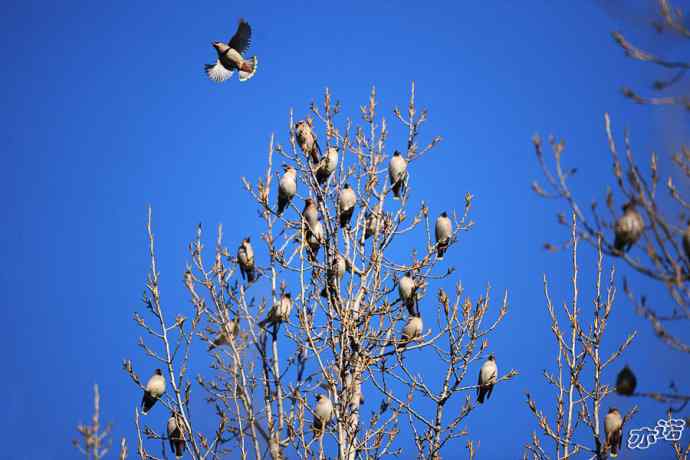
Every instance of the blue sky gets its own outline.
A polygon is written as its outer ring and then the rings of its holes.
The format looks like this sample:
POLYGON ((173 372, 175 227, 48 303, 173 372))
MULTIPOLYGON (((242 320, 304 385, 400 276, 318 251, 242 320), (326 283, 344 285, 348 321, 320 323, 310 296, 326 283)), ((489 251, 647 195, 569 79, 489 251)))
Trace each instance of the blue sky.
MULTIPOLYGON (((603 126, 603 112, 610 112, 619 140, 627 126, 639 157, 655 149, 663 159, 690 137, 687 115, 677 110, 643 108, 624 100, 618 88, 624 83, 642 89, 658 74, 625 58, 610 38, 610 31, 621 30, 658 48, 669 44, 642 28, 637 18, 602 9, 598 2, 485 2, 406 5, 382 1, 329 5, 299 2, 281 6, 258 2, 184 3, 8 2, 0 21, 4 70, 0 75, 0 138, 4 144, 0 191, 8 200, 1 235, 4 264, 0 280, 5 296, 6 334, 0 339, 8 351, 1 384, 8 406, 0 426, 13 441, 6 446, 8 458, 73 458, 74 425, 90 416, 92 383, 101 384, 104 417, 114 422, 114 432, 133 441, 132 412, 141 395, 121 370, 122 358, 131 357, 146 376, 146 364, 135 343, 140 332, 131 318, 139 306, 147 269, 145 229, 146 205, 152 204, 163 292, 172 310, 190 308, 181 280, 195 226, 203 222, 210 243, 216 224, 224 223, 226 244, 233 249, 245 234, 259 234, 255 208, 241 187, 240 176, 256 179, 262 172, 271 132, 286 144, 289 107, 302 117, 328 86, 349 116, 355 116, 375 84, 382 113, 391 121, 393 105, 405 105, 411 81, 416 81, 418 102, 431 110, 424 136, 443 135, 443 143, 414 172, 414 202, 426 198, 432 206, 461 209, 466 191, 476 195, 472 216, 477 225, 452 252, 451 263, 473 298, 490 282, 496 294, 508 288, 511 310, 492 342, 501 369, 517 368, 522 375, 496 390, 488 405, 467 419, 472 439, 481 439, 480 455, 485 458, 516 458, 536 425, 523 399, 527 389, 541 402, 552 400, 540 371, 552 365, 554 349, 542 292, 542 273, 548 273, 555 301, 569 300, 569 256, 544 253, 542 243, 567 238, 554 216, 561 205, 539 199, 530 190, 531 180, 541 178, 529 138, 536 132, 566 138, 565 163, 580 169, 573 184, 584 204, 604 195, 610 166, 603 126), (242 15, 255 29, 250 53, 259 56, 259 71, 249 83, 212 84, 203 73, 203 64, 214 60, 210 41, 228 39, 242 15)), ((688 389, 687 357, 668 350, 655 339, 646 323, 636 316, 620 292, 607 345, 612 348, 632 329, 640 334, 624 360, 636 369, 641 390, 665 389, 671 379, 688 389)), ((582 305, 591 305, 594 254, 584 248, 581 254, 582 305)), ((653 425, 663 407, 642 400, 637 423, 653 425)), ((647 296, 669 301, 659 286, 639 281, 647 296)), ((656 453, 627 452, 627 458, 657 458, 670 452, 658 445, 656 453)), ((612 403, 626 409, 633 403, 613 396, 612 403)), ((606 376, 613 381, 617 367, 606 376)))

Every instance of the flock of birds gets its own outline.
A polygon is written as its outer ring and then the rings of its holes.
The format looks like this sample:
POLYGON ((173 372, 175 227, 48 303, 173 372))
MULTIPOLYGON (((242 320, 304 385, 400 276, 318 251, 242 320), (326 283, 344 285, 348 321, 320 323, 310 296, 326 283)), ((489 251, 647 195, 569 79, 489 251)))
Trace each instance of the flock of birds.
MULTIPOLYGON (((254 77, 258 64, 256 56, 246 59, 241 55, 249 48, 251 41, 251 26, 241 18, 236 31, 227 44, 223 42, 211 43, 218 55, 215 63, 205 65, 206 74, 214 82, 225 82, 238 70, 240 82, 254 77)), ((320 186, 327 182, 337 168, 339 155, 337 147, 329 147, 323 157, 310 119, 296 122, 295 131, 298 144, 304 153, 311 159, 314 176, 320 186)), ((401 334, 400 347, 417 339, 423 334, 423 322, 415 301, 418 286, 410 271, 398 280, 398 293, 401 301, 407 308, 409 316, 401 334)), ((615 250, 623 252, 629 250, 640 238, 644 229, 643 219, 635 208, 635 200, 623 206, 623 215, 615 224, 615 250)), ((325 235, 318 215, 318 209, 313 199, 306 198, 301 216, 304 223, 309 260, 315 262, 325 235)), ((297 172, 291 165, 284 165, 278 188, 277 215, 281 217, 297 192, 297 172)), ((395 199, 401 199, 407 182, 407 161, 397 149, 389 161, 388 170, 391 190, 395 199)), ((491 396, 498 374, 495 357, 491 353, 478 371, 477 402, 482 403, 491 396)), ((607 445, 611 447, 611 455, 615 457, 621 445, 623 419, 617 408, 611 408, 605 418, 604 425, 607 445)), ((146 385, 141 405, 143 415, 147 414, 166 390, 166 381, 161 369, 157 369, 146 385)), ((346 182, 337 195, 338 224, 342 229, 348 226, 356 206, 357 195, 346 182)), ((251 284, 258 278, 250 237, 241 242, 237 252, 237 260, 242 278, 251 284)), ((167 435, 176 458, 181 458, 185 449, 184 422, 178 412, 173 411, 167 423, 167 435)), ((279 324, 288 320, 292 309, 291 293, 285 291, 258 326, 263 328, 271 324, 279 324)), ((452 223, 446 212, 442 212, 435 221, 436 254, 438 260, 442 260, 452 237, 452 223)), ((320 433, 334 415, 333 403, 326 395, 317 394, 312 427, 320 433)), ((335 279, 340 280, 351 267, 346 259, 338 253, 328 271, 326 285, 320 294, 327 298, 329 290, 335 291, 335 279)), ((226 322, 218 336, 209 344, 209 350, 228 344, 238 331, 239 321, 236 317, 226 322)), ((617 389, 620 394, 633 394, 636 383, 635 377, 627 366, 618 374, 617 389)), ((372 214, 367 214, 364 239, 368 239, 376 233, 380 221, 372 214)), ((683 238, 684 249, 690 258, 690 228, 683 238)))

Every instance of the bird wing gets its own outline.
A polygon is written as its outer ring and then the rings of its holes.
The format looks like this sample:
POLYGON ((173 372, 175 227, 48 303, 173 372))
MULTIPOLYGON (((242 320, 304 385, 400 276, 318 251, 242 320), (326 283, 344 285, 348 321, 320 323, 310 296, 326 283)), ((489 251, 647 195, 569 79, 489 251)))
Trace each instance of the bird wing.
POLYGON ((234 72, 225 68, 218 59, 215 64, 205 64, 205 70, 207 75, 213 82, 220 83, 228 79, 232 76, 234 72))
POLYGON ((248 49, 251 43, 251 27, 244 19, 240 19, 237 30, 234 35, 230 40, 228 45, 239 53, 241 54, 248 49))

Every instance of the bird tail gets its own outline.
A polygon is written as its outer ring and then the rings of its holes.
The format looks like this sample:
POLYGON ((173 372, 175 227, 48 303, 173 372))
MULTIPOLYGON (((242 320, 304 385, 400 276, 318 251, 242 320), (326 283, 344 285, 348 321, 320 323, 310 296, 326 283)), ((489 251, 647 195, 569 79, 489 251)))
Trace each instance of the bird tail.
POLYGON ((395 182, 392 188, 394 199, 399 200, 403 191, 404 180, 402 178, 395 182))
POLYGON ((247 271, 246 276, 247 274, 247 282, 249 283, 253 283, 256 279, 256 269, 257 268, 253 267, 248 270, 247 271))
POLYGON ((445 243, 438 243, 437 250, 437 258, 438 260, 442 260, 446 251, 448 247, 448 242, 443 242, 445 243))
POLYGON ((280 216, 283 214, 285 207, 289 204, 289 200, 286 199, 280 196, 279 195, 278 204, 277 215, 280 216))
POLYGON ((480 387, 479 392, 477 399, 477 403, 478 402, 481 404, 483 404, 485 399, 486 392, 487 392, 486 388, 482 387, 480 387))
POLYGON ((626 247, 625 241, 621 237, 617 235, 615 238, 614 246, 616 250, 623 252, 625 252, 625 245, 626 247))
POLYGON ((147 415, 150 410, 156 402, 156 398, 152 397, 148 392, 145 392, 143 397, 142 400, 141 406, 143 415, 147 415))
POLYGON ((258 60, 256 56, 253 56, 251 59, 243 61, 241 69, 239 71, 239 81, 245 81, 253 77, 258 67, 258 60))

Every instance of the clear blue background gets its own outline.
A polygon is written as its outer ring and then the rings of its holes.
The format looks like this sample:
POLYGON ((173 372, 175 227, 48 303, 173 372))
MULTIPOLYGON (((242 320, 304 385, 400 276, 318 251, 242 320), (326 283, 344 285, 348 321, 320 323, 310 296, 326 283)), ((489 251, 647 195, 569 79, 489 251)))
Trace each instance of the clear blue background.
MULTIPOLYGON (((668 156, 689 138, 688 116, 681 111, 639 107, 623 99, 618 88, 625 83, 644 90, 657 73, 624 57, 609 35, 619 29, 655 49, 681 50, 673 43, 648 31, 642 20, 648 9, 636 5, 626 14, 615 1, 609 9, 596 2, 462 2, 402 4, 382 1, 332 4, 300 2, 282 5, 254 2, 177 3, 151 2, 4 2, 0 26, 3 67, 0 77, 1 192, 6 201, 2 229, 0 287, 4 293, 3 378, 0 384, 6 407, 0 422, 6 441, 2 458, 73 458, 74 426, 90 416, 92 383, 101 384, 103 416, 134 446, 132 413, 141 395, 121 370, 122 358, 130 357, 145 376, 149 366, 135 345, 140 332, 131 318, 139 306, 148 264, 145 230, 146 204, 153 205, 164 302, 174 313, 190 308, 181 280, 196 224, 203 222, 210 244, 217 224, 225 224, 226 244, 233 249, 245 234, 259 234, 255 208, 241 187, 240 176, 256 179, 262 172, 271 132, 286 144, 289 107, 302 117, 328 86, 350 116, 356 116, 374 84, 380 97, 380 110, 391 121, 393 105, 405 106, 411 81, 416 80, 419 104, 431 110, 424 136, 443 135, 443 144, 414 170, 414 200, 425 198, 434 206, 460 209, 467 190, 476 196, 472 215, 477 225, 453 250, 449 261, 473 298, 490 282, 496 296, 508 288, 511 310, 491 343, 501 370, 519 369, 519 378, 498 387, 489 403, 466 419, 471 439, 481 439, 480 458, 517 458, 537 426, 524 401, 526 389, 545 407, 553 400, 540 371, 552 367, 555 350, 543 298, 542 273, 548 273, 555 302, 569 300, 569 255, 544 253, 542 243, 568 238, 553 216, 561 205, 539 199, 530 190, 530 181, 541 178, 530 141, 534 132, 566 138, 565 163, 580 169, 573 184, 583 204, 602 197, 611 176, 602 114, 610 111, 618 139, 628 126, 639 158, 657 150, 662 158, 662 172, 669 172, 668 156), (255 30, 250 54, 258 54, 260 66, 254 80, 213 85, 204 75, 202 65, 215 59, 210 41, 228 39, 240 15, 246 17, 255 30)), ((664 390, 672 379, 688 392, 688 357, 662 346, 620 293, 606 344, 610 350, 632 329, 641 333, 624 359, 637 370, 640 390, 664 390)), ((581 255, 582 307, 591 306, 594 254, 583 248, 581 255)), ((638 400, 642 410, 635 423, 653 425, 664 406, 638 400)), ((663 289, 640 279, 637 289, 666 306, 670 302, 663 289)), ((666 445, 644 452, 626 452, 625 458, 657 458, 671 454, 666 445)), ((611 403, 627 410, 635 402, 612 396, 611 403)), ((612 382, 619 365, 605 375, 612 382)), ((629 270, 619 266, 618 279, 629 270)), ((400 440, 410 453, 411 441, 400 440)), ((464 441, 453 448, 464 453, 464 441)))

